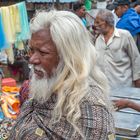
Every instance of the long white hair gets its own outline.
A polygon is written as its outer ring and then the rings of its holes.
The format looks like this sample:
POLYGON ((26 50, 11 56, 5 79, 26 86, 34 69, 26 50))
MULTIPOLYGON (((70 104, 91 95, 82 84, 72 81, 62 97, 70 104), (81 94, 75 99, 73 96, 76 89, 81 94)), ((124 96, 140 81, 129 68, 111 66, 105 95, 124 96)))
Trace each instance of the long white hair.
POLYGON ((96 65, 96 52, 91 40, 89 33, 83 24, 79 17, 71 12, 65 11, 51 11, 49 12, 41 12, 37 14, 34 18, 31 23, 31 31, 32 33, 36 32, 41 29, 49 28, 52 39, 56 46, 60 59, 60 61, 63 60, 64 65, 62 70, 53 86, 53 93, 57 93, 58 99, 55 107, 53 113, 53 123, 58 122, 64 113, 68 122, 72 124, 76 131, 77 131, 82 135, 80 131, 77 126, 77 123, 80 117, 81 117, 80 104, 82 100, 87 94, 89 86, 88 79, 91 76, 105 94, 108 92, 108 87, 107 80, 104 74, 100 71, 96 65))

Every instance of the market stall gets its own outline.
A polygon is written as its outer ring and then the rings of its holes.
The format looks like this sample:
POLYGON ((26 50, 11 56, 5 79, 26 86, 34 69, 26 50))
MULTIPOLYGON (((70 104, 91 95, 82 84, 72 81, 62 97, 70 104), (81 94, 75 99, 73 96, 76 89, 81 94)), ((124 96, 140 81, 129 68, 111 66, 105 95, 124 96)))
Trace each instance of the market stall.
POLYGON ((20 105, 21 105, 19 92, 20 88, 15 78, 11 75, 7 75, 8 72, 7 72, 5 68, 7 68, 9 63, 12 65, 15 61, 15 54, 14 52, 15 48, 20 52, 25 49, 24 42, 30 38, 30 34, 29 27, 27 12, 25 2, 21 2, 13 5, 7 6, 1 6, 0 9, 0 140, 4 140, 9 138, 8 137, 10 132, 20 111, 20 105))

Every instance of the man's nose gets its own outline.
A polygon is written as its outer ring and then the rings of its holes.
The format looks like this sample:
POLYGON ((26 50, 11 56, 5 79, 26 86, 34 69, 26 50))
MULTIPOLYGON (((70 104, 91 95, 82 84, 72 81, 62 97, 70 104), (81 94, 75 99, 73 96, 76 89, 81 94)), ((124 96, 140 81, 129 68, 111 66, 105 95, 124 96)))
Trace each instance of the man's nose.
POLYGON ((35 53, 31 55, 29 61, 30 64, 39 64, 40 62, 40 60, 37 53, 35 53))

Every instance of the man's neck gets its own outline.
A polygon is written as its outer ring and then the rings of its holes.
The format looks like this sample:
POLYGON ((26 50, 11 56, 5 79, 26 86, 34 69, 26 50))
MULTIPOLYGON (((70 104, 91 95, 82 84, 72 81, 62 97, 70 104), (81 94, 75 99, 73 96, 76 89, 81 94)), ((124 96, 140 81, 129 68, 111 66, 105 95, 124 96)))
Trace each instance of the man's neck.
POLYGON ((109 31, 103 34, 105 41, 106 45, 108 41, 111 37, 114 31, 114 27, 110 27, 109 31))

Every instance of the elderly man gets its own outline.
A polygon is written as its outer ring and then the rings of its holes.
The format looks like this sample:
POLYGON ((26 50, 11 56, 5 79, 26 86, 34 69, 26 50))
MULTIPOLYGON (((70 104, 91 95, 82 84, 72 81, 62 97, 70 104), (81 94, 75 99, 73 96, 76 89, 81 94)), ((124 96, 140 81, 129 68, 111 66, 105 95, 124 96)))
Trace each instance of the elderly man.
POLYGON ((27 101, 23 104, 21 112, 17 120, 17 122, 12 131, 9 140, 62 140, 101 140, 114 139, 114 124, 111 112, 111 108, 107 95, 108 89, 107 80, 102 72, 101 73, 96 64, 96 53, 94 47, 91 42, 88 32, 77 16, 71 12, 61 11, 51 11, 49 12, 44 12, 40 13, 32 20, 31 27, 32 36, 30 41, 31 53, 30 63, 33 65, 32 76, 30 86, 30 93, 31 99, 27 101))
POLYGON ((133 38, 129 32, 125 30, 114 28, 114 17, 111 11, 107 10, 100 10, 97 15, 97 16, 95 20, 95 28, 100 34, 97 39, 95 45, 96 48, 99 54, 98 63, 102 70, 108 78, 110 86, 113 88, 116 88, 126 86, 133 86, 140 87, 140 55, 137 48, 133 38))

